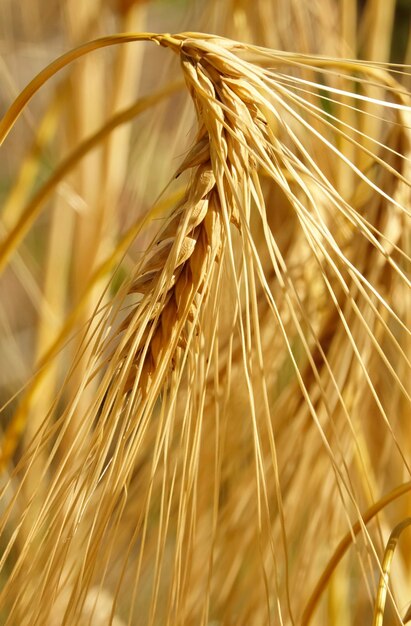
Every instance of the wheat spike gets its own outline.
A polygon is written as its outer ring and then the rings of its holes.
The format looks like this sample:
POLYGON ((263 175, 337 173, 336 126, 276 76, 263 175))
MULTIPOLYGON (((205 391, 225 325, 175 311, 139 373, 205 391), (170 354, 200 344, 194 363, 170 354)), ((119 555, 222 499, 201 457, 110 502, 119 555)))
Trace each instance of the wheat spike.
POLYGON ((122 363, 129 362, 130 370, 124 391, 129 391, 135 383, 146 393, 156 371, 161 369, 162 377, 168 368, 159 368, 160 362, 173 364, 177 345, 186 346, 185 325, 196 318, 196 302, 205 296, 202 292, 204 285, 209 283, 213 265, 219 258, 224 239, 224 229, 230 223, 239 225, 238 198, 241 184, 243 194, 247 184, 246 172, 255 170, 255 162, 245 148, 248 142, 258 145, 260 136, 265 143, 264 127, 266 123, 257 109, 251 107, 252 97, 238 79, 238 70, 227 62, 214 64, 208 60, 194 42, 190 44, 185 42, 181 54, 183 71, 196 108, 199 123, 198 140, 175 175, 180 176, 187 169, 194 168, 187 194, 174 211, 147 253, 129 292, 143 294, 136 311, 129 314, 120 330, 128 329, 131 324, 136 330, 123 348, 122 354, 116 356, 122 363), (135 355, 130 362, 130 351, 135 355), (215 174, 219 173, 219 185, 215 174), (221 202, 221 195, 224 200, 224 209, 221 202))
MULTIPOLYGON (((146 392, 149 381, 158 368, 161 359, 172 364, 177 344, 184 345, 184 328, 187 320, 192 321, 196 317, 195 304, 218 256, 219 247, 221 243, 221 218, 219 212, 218 196, 215 190, 215 181, 209 161, 205 161, 196 171, 187 197, 171 216, 170 221, 155 243, 152 253, 147 256, 139 274, 132 284, 131 291, 143 294, 143 300, 138 304, 137 317, 133 312, 123 325, 127 327, 129 323, 138 324, 143 319, 144 331, 137 345, 132 346, 135 354, 126 389, 128 390, 136 381, 146 392)), ((124 352, 129 355, 130 344, 124 352)))

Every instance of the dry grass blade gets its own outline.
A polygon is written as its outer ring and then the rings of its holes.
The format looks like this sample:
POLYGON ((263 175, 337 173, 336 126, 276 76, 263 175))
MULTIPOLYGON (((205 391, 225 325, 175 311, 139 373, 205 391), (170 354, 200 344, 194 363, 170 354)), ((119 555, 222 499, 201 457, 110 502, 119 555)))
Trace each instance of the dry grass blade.
POLYGON ((130 121, 141 113, 167 97, 180 87, 180 84, 172 84, 160 93, 146 98, 134 104, 128 109, 117 114, 95 134, 86 140, 70 155, 64 161, 47 182, 37 193, 24 210, 22 215, 18 221, 6 235, 1 243, 0 256, 0 274, 8 262, 13 251, 27 233, 43 207, 49 195, 55 190, 57 185, 79 162, 82 158, 106 138, 117 127, 130 121))
POLYGON ((391 533, 385 549, 384 555, 381 568, 382 569, 378 586, 378 590, 375 605, 373 620, 373 626, 382 626, 384 619, 384 615, 391 565, 395 550, 396 547, 401 534, 407 527, 411 525, 411 518, 408 518, 397 525, 391 533))
POLYGON ((321 594, 324 592, 335 569, 350 546, 354 542, 354 537, 360 533, 363 526, 367 524, 390 503, 411 491, 411 481, 392 491, 375 504, 368 510, 361 515, 361 520, 357 521, 343 539, 339 543, 333 555, 311 595, 304 610, 301 622, 301 626, 308 626, 310 623, 321 594))

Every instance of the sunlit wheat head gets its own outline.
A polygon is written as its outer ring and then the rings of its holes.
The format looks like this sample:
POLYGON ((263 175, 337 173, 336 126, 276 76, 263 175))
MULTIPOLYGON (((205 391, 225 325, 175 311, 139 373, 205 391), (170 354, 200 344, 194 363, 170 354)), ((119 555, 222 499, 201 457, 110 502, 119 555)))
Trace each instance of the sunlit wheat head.
MULTIPOLYGON (((96 40, 67 54, 41 72, 10 107, 0 125, 4 139, 27 103, 58 70, 111 44, 161 46, 163 58, 178 56, 181 81, 140 99, 132 109, 115 115, 76 145, 1 235, 0 267, 7 272, 49 197, 115 129, 181 90, 189 96, 196 127, 187 125, 185 138, 160 198, 117 239, 93 255, 93 267, 85 267, 83 291, 15 400, 4 408, 1 585, 0 600, 5 624, 210 624, 307 624, 319 604, 314 623, 323 624, 346 602, 353 625, 372 618, 387 532, 408 515, 402 496, 409 490, 410 344, 410 96, 400 84, 407 68, 280 52, 215 36, 188 32, 177 35, 131 34, 96 40), (348 537, 336 561, 327 566, 338 542, 347 533, 348 537), (46 382, 58 362, 51 394, 46 382), (393 515, 387 507, 393 499, 399 503, 393 515), (327 590, 328 610, 319 597, 327 590)), ((410 579, 408 562, 397 570, 393 613, 404 614, 410 579)))

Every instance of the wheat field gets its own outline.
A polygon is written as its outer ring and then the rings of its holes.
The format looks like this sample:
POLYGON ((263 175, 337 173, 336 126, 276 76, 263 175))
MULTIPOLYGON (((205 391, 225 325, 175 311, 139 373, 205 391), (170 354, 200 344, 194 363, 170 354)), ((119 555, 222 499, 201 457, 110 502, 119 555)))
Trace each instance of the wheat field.
POLYGON ((411 71, 411 8, 409 0, 87 0, 0 0, 0 624, 7 626, 393 626, 411 621, 411 71))

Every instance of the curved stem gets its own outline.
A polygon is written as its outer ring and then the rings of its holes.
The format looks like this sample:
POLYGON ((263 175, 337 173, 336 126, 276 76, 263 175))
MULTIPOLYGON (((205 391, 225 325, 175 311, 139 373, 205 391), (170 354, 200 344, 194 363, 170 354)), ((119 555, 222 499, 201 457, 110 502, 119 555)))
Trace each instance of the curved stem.
POLYGON ((308 626, 321 596, 328 584, 330 578, 338 564, 352 543, 353 539, 360 531, 364 524, 366 524, 372 519, 389 504, 411 490, 411 481, 407 481, 384 496, 377 502, 364 512, 360 519, 354 524, 349 532, 341 540, 312 592, 304 610, 301 621, 301 626, 308 626))
POLYGON ((168 34, 159 34, 146 32, 144 33, 133 33, 117 34, 96 39, 81 45, 71 50, 59 57, 51 63, 33 78, 14 101, 0 121, 0 147, 7 136, 26 105, 40 88, 52 77, 59 71, 74 61, 96 50, 114 45, 134 42, 139 41, 152 41, 159 45, 163 45, 177 51, 180 46, 180 40, 168 34))
POLYGON ((396 547, 401 534, 407 527, 411 525, 411 518, 407 518, 396 526, 390 535, 384 554, 379 582, 377 596, 374 609, 374 613, 372 625, 375 626, 383 626, 384 612, 388 587, 389 574, 394 553, 396 547))

